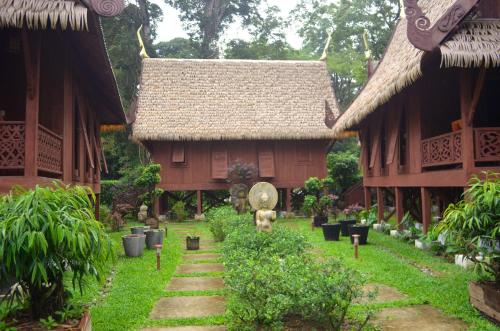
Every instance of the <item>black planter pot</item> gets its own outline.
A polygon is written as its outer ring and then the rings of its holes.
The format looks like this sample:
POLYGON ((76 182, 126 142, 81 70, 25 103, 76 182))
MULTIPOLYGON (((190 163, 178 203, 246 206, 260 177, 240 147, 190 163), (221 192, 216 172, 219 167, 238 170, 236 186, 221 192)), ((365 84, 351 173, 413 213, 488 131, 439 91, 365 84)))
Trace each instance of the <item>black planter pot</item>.
POLYGON ((349 225, 353 225, 356 224, 356 220, 354 219, 350 220, 343 220, 339 221, 339 222, 341 226, 341 235, 345 237, 349 236, 349 231, 348 229, 349 225))
POLYGON ((352 243, 354 243, 354 238, 351 236, 356 234, 360 236, 359 239, 359 245, 364 245, 367 243, 368 235, 370 227, 366 225, 349 225, 348 229, 351 242, 352 243))
POLYGON ((338 223, 334 224, 322 224, 322 228, 325 241, 339 241, 341 227, 342 226, 338 223))
POLYGON ((186 237, 186 249, 189 250, 199 250, 199 244, 200 238, 198 237, 194 238, 186 237))
POLYGON ((322 225, 323 224, 328 223, 328 217, 326 216, 314 216, 313 221, 314 227, 321 227, 322 225))

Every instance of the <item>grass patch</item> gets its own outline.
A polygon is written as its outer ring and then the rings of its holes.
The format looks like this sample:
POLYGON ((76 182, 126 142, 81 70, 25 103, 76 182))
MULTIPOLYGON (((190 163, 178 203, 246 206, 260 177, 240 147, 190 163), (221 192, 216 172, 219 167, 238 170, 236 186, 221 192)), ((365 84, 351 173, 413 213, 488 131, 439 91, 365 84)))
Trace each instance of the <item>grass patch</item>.
POLYGON ((312 231, 308 220, 286 221, 285 226, 296 223, 293 228, 308 236, 313 245, 324 250, 324 255, 340 258, 349 266, 361 272, 366 279, 368 283, 379 283, 391 286, 408 296, 408 300, 379 304, 369 305, 376 309, 390 307, 398 307, 410 304, 429 304, 443 311, 446 315, 459 318, 469 324, 469 330, 498 330, 498 328, 484 318, 470 305, 467 286, 469 281, 477 279, 476 275, 471 271, 465 270, 448 262, 442 258, 434 256, 429 252, 419 250, 406 243, 377 232, 370 230, 369 237, 369 244, 365 246, 360 246, 360 256, 358 260, 354 259, 354 250, 348 237, 342 237, 340 242, 325 242, 320 228, 312 231), (431 269, 439 276, 433 276, 420 270, 420 266, 431 269))
POLYGON ((225 321, 224 316, 207 316, 209 317, 187 318, 164 319, 160 320, 147 320, 144 326, 147 327, 159 327, 159 326, 163 327, 186 326, 204 326, 223 325, 225 321))

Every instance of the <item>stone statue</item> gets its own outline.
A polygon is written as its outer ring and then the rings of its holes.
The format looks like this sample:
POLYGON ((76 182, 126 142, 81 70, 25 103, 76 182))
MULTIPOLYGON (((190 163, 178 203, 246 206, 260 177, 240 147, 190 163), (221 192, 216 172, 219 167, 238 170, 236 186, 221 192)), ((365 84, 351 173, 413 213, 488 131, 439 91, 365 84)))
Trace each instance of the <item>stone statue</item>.
POLYGON ((255 217, 256 225, 258 231, 263 231, 270 232, 272 229, 272 224, 276 219, 276 212, 272 210, 276 205, 278 200, 278 193, 276 189, 272 184, 265 182, 259 182, 252 187, 249 193, 249 200, 251 205, 256 211, 255 217))
POLYGON ((239 213, 237 214, 242 214, 246 212, 247 210, 248 193, 248 189, 247 185, 243 184, 239 183, 241 184, 236 184, 232 185, 230 189, 231 201, 232 204, 234 209, 239 213))
POLYGON ((148 207, 144 204, 143 203, 140 207, 140 209, 137 216, 139 222, 145 222, 148 216, 148 207))

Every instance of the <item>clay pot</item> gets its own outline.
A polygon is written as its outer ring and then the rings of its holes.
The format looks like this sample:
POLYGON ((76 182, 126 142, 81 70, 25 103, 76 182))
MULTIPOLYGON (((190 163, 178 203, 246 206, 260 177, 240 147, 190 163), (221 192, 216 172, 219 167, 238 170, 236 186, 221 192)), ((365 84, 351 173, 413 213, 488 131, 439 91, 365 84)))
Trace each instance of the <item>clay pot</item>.
POLYGON ((135 226, 137 227, 132 227, 130 228, 131 232, 131 234, 144 234, 145 231, 150 229, 150 227, 148 226, 135 226))
POLYGON ((159 244, 163 246, 163 242, 165 234, 165 230, 159 230, 153 229, 155 230, 149 230, 145 231, 146 239, 146 245, 148 249, 155 249, 155 247, 154 246, 159 244))
POLYGON ((131 257, 135 257, 142 256, 144 250, 145 244, 145 240, 146 236, 143 234, 130 234, 132 235, 128 235, 122 236, 122 242, 125 252, 126 256, 131 257))

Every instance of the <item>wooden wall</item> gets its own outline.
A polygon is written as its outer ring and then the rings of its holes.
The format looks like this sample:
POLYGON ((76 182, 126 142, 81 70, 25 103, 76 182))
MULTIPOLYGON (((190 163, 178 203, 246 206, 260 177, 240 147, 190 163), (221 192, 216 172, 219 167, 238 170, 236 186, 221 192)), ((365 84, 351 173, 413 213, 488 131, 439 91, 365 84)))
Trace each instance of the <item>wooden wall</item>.
POLYGON ((224 178, 214 178, 220 177, 221 169, 213 169, 223 162, 229 166, 238 159, 248 163, 252 163, 259 167, 261 175, 260 180, 271 182, 278 188, 289 188, 302 187, 305 180, 312 176, 322 177, 326 176, 326 148, 329 141, 323 140, 308 140, 306 141, 235 141, 174 143, 170 142, 153 142, 148 144, 154 160, 162 165, 161 180, 159 187, 169 191, 183 190, 203 190, 226 189, 228 185, 224 178), (172 162, 174 160, 181 161, 180 150, 184 149, 185 162, 172 162), (268 176, 274 172, 274 176, 262 178, 268 176), (269 168, 274 165, 274 171, 269 168), (223 158, 227 154, 227 161, 223 158))

